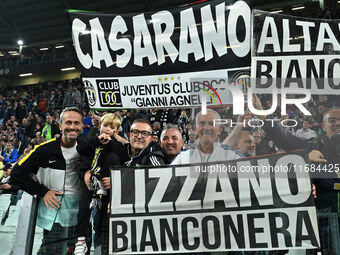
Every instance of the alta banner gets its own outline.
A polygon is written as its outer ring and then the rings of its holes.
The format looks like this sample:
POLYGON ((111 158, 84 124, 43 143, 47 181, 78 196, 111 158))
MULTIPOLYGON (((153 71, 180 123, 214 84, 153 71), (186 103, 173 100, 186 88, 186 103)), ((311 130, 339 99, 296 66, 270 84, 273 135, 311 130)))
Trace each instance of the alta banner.
POLYGON ((326 94, 339 94, 340 88, 340 43, 339 20, 313 19, 265 12, 254 9, 253 14, 252 65, 251 63, 252 89, 257 93, 271 94, 276 90, 280 93, 287 93, 306 94, 310 93, 315 95, 326 94))

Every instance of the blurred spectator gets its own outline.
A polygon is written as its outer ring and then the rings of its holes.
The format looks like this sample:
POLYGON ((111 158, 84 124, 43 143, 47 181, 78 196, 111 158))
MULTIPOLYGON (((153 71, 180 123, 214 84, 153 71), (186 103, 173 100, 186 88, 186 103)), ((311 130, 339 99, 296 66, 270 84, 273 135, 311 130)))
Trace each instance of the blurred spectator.
POLYGON ((87 112, 86 110, 81 111, 83 112, 83 127, 84 137, 88 137, 87 136, 90 130, 93 126, 91 116, 92 112, 91 111, 87 112))
POLYGON ((0 156, 0 160, 5 164, 10 163, 14 163, 18 159, 19 155, 18 151, 14 148, 14 146, 12 142, 8 142, 4 153, 3 156, 0 156))
POLYGON ((39 116, 45 116, 48 109, 48 102, 46 97, 45 97, 41 99, 38 106, 38 110, 37 112, 39 116))
POLYGON ((100 135, 100 124, 101 126, 100 122, 101 116, 96 114, 97 113, 93 113, 91 117, 93 127, 92 127, 88 133, 88 137, 96 136, 94 137, 96 137, 100 135))
POLYGON ((298 137, 307 141, 310 141, 316 138, 317 136, 316 132, 314 130, 310 129, 310 123, 306 120, 303 121, 303 126, 302 128, 297 130, 295 134, 298 137))
POLYGON ((124 134, 124 136, 128 136, 128 132, 130 131, 131 125, 132 124, 130 116, 130 112, 126 110, 123 110, 122 113, 122 117, 121 121, 122 123, 121 125, 122 131, 124 134))
POLYGON ((20 100, 20 101, 16 108, 15 113, 16 115, 15 116, 18 122, 21 123, 24 117, 25 118, 27 114, 27 112, 26 105, 25 105, 23 100, 20 100))
POLYGON ((151 125, 156 121, 157 109, 151 109, 148 115, 149 115, 149 121, 151 125))
POLYGON ((268 141, 264 139, 263 138, 263 131, 258 129, 254 129, 252 132, 252 136, 253 135, 256 147, 255 151, 257 156, 262 155, 272 154, 276 153, 275 144, 274 145, 273 141, 268 141))
POLYGON ((152 129, 153 135, 157 135, 159 140, 161 133, 160 122, 156 121, 152 124, 152 129))
POLYGON ((147 114, 145 110, 139 110, 137 114, 135 116, 135 120, 138 119, 142 119, 149 120, 149 116, 147 114))
POLYGON ((67 89, 67 90, 64 96, 63 103, 62 107, 64 108, 72 105, 72 91, 71 89, 67 89))
POLYGON ((49 140, 55 137, 55 135, 60 134, 59 127, 55 124, 54 124, 52 120, 52 116, 48 115, 46 117, 46 123, 44 127, 41 131, 41 135, 47 140, 49 140))
POLYGON ((251 157, 256 155, 256 150, 255 152, 256 147, 255 144, 255 140, 254 138, 249 131, 241 131, 240 136, 240 137, 238 140, 238 141, 234 147, 234 148, 238 150, 246 157, 251 157))
MULTIPOLYGON (((117 134, 121 137, 125 139, 126 140, 128 140, 128 134, 124 132, 122 126, 119 126, 119 127, 116 133, 117 134)), ((118 117, 122 124, 122 111, 119 109, 117 109, 112 112, 118 117)))
POLYGON ((0 143, 0 155, 3 156, 5 152, 7 143, 8 142, 7 138, 1 138, 0 143))
POLYGON ((8 138, 8 142, 13 142, 15 137, 14 134, 10 133, 9 132, 7 136, 8 138))
POLYGON ((41 136, 37 136, 36 139, 37 145, 39 145, 47 141, 46 138, 45 138, 41 136))
POLYGON ((319 95, 318 100, 319 102, 325 105, 326 105, 327 109, 331 108, 333 107, 332 103, 328 100, 328 96, 326 95, 319 95))
POLYGON ((188 145, 189 141, 189 132, 192 128, 191 123, 189 122, 185 125, 187 126, 183 129, 182 136, 182 137, 184 141, 185 145, 188 145))
POLYGON ((6 110, 6 109, 0 102, 0 126, 3 122, 4 118, 6 110))
POLYGON ((34 131, 35 136, 36 140, 40 135, 41 137, 41 131, 42 129, 39 123, 38 124, 37 122, 36 127, 34 131))
POLYGON ((18 128, 17 130, 16 137, 22 141, 23 141, 24 131, 27 125, 27 123, 28 123, 26 118, 24 118, 21 123, 21 124, 18 128))
POLYGON ((81 94, 77 87, 75 86, 74 85, 72 94, 71 96, 73 105, 80 106, 81 104, 81 94))
POLYGON ((152 134, 152 141, 156 143, 160 142, 159 141, 159 139, 158 134, 153 131, 152 134))
POLYGON ((189 140, 188 145, 190 145, 190 146, 194 144, 195 144, 197 138, 197 134, 196 131, 192 130, 190 130, 189 133, 189 140))
POLYGON ((190 122, 190 120, 188 116, 187 117, 187 113, 186 110, 182 110, 177 122, 177 125, 182 127, 183 131, 186 127, 186 124, 190 122))
POLYGON ((53 110, 55 109, 56 99, 55 101, 56 97, 55 92, 56 91, 52 90, 50 96, 48 100, 48 105, 49 109, 53 110))
POLYGON ((4 117, 3 122, 6 123, 9 119, 10 121, 11 116, 15 116, 15 113, 13 109, 12 110, 12 105, 9 104, 7 107, 4 117))
POLYGON ((12 184, 10 178, 11 178, 10 175, 12 168, 12 164, 9 164, 9 163, 4 166, 4 174, 2 178, 0 180, 0 195, 3 194, 11 194, 11 205, 16 205, 17 201, 21 198, 22 190, 19 194, 18 192, 20 189, 20 187, 12 184))
POLYGON ((28 121, 27 125, 24 131, 24 136, 26 137, 26 141, 28 137, 33 138, 35 137, 35 133, 34 133, 36 126, 37 122, 37 118, 36 117, 35 112, 30 112, 28 115, 27 121, 28 121))
POLYGON ((15 138, 13 141, 13 145, 16 150, 17 150, 19 154, 20 156, 23 152, 25 148, 22 143, 18 138, 15 138))
POLYGON ((322 123, 323 119, 323 116, 324 114, 328 109, 327 103, 321 102, 317 104, 317 112, 315 118, 318 123, 322 123))
POLYGON ((4 106, 5 104, 6 106, 6 98, 2 95, 0 95, 0 104, 4 106))
POLYGON ((225 127, 224 125, 220 125, 219 128, 219 133, 218 138, 220 142, 222 142, 227 138, 228 134, 228 133, 229 132, 225 131, 225 127))

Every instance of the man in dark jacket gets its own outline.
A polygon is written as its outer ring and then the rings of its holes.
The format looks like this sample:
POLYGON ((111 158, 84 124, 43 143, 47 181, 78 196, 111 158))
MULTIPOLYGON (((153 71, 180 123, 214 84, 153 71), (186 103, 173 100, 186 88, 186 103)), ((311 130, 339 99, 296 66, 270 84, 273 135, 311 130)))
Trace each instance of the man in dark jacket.
POLYGON ((19 104, 17 106, 15 111, 16 115, 15 115, 18 122, 19 123, 21 123, 23 119, 27 114, 27 109, 25 104, 23 100, 20 100, 19 104))
POLYGON ((8 120, 12 117, 10 116, 15 116, 15 112, 12 107, 13 106, 9 104, 7 107, 6 111, 4 115, 3 123, 6 123, 7 121, 8 120))
MULTIPOLYGON (((148 120, 142 119, 137 119, 132 123, 129 135, 130 143, 117 146, 115 153, 116 155, 111 157, 109 153, 105 160, 105 167, 110 168, 121 165, 132 167, 133 166, 159 166, 165 164, 164 156, 160 146, 152 141, 152 128, 148 120), (117 160, 116 154, 119 158, 120 164, 117 160)), ((109 218, 109 214, 107 214, 107 205, 108 201, 102 201, 102 208, 96 216, 95 224, 100 228, 96 230, 96 243, 102 245, 102 254, 108 254, 109 218)), ((102 178, 102 184, 105 190, 110 188, 110 177, 102 178)))
POLYGON ((164 156, 161 147, 157 144, 152 141, 152 128, 148 120, 142 119, 138 119, 133 122, 129 134, 129 139, 130 143, 128 143, 117 148, 116 153, 120 159, 121 165, 130 166, 159 166, 165 164, 164 156))

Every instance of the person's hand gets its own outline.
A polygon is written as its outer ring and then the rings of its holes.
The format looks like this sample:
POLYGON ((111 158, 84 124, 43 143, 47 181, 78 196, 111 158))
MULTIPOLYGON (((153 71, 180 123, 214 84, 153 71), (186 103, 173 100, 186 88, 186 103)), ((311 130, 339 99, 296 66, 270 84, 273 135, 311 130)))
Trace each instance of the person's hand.
POLYGON ((90 184, 91 174, 91 170, 87 170, 89 171, 86 171, 84 177, 84 181, 88 189, 90 189, 90 184))
POLYGON ((1 184, 0 186, 0 190, 4 190, 11 189, 11 185, 9 184, 1 184))
POLYGON ((314 198, 317 198, 316 186, 313 184, 312 185, 312 194, 314 198))
POLYGON ((63 193, 53 190, 49 190, 45 195, 43 198, 43 200, 47 209, 50 209, 49 205, 50 206, 55 209, 60 207, 61 202, 57 197, 57 195, 63 195, 63 193))
POLYGON ((110 177, 106 177, 102 178, 102 182, 101 180, 102 185, 105 190, 109 190, 111 188, 110 184, 111 186, 110 177))
POLYGON ((237 125, 234 127, 244 129, 242 128, 247 127, 249 126, 248 123, 254 116, 251 112, 247 111, 242 115, 239 115, 237 119, 237 125))
POLYGON ((322 153, 320 151, 316 150, 312 150, 309 154, 309 159, 311 162, 315 162, 326 163, 327 161, 324 157, 322 153))
MULTIPOLYGON (((253 94, 252 102, 255 109, 259 110, 263 110, 262 104, 260 100, 256 94, 253 94)), ((261 120, 264 120, 268 117, 265 115, 258 115, 257 118, 261 120)))
POLYGON ((112 139, 111 138, 108 134, 104 133, 102 133, 102 134, 98 136, 98 138, 101 144, 102 143, 104 145, 108 143, 110 143, 108 142, 112 139))
POLYGON ((108 203, 107 212, 109 215, 110 213, 110 203, 108 203))

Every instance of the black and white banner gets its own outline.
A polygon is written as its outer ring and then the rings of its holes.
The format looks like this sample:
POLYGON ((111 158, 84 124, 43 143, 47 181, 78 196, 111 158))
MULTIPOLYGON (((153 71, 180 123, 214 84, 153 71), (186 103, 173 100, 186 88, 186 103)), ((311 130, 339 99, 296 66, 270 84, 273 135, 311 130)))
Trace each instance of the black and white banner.
MULTIPOLYGON (((222 82, 236 86, 244 87, 244 75, 250 66, 250 33, 251 11, 248 0, 226 1, 217 0, 194 5, 189 5, 175 9, 152 12, 114 15, 82 12, 69 12, 73 40, 75 48, 81 67, 84 84, 90 107, 94 109, 123 108, 187 107, 201 105, 201 99, 195 93, 197 88, 205 90, 215 98, 219 98, 218 104, 228 104, 232 103, 229 96, 224 98, 224 94, 219 91, 213 87, 213 81, 222 82), (196 79, 212 79, 206 84, 201 84, 197 87, 196 79)), ((213 100, 211 104, 218 103, 213 100)))
POLYGON ((175 166, 169 166, 162 168, 116 169, 111 171, 111 185, 110 254, 120 253, 133 254, 207 252, 225 251, 254 250, 307 249, 318 247, 319 241, 316 214, 311 189, 311 184, 308 172, 301 168, 306 162, 301 153, 293 153, 216 163, 175 166))
POLYGON ((316 19, 297 17, 253 10, 253 30, 251 74, 252 78, 256 78, 252 84, 252 89, 258 93, 271 93, 275 90, 279 91, 284 90, 292 92, 294 90, 302 92, 307 90, 314 94, 338 94, 340 90, 340 43, 339 20, 334 20, 316 19))

